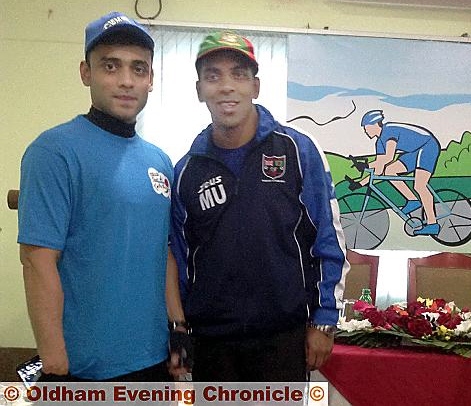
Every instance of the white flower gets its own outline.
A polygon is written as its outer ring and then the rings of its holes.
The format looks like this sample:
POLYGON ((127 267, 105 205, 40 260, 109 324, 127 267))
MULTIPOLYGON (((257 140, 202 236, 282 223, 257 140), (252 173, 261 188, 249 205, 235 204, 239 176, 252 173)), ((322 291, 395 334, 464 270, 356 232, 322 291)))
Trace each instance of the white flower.
POLYGON ((461 316, 463 320, 471 320, 471 312, 464 312, 466 313, 461 313, 461 316))
POLYGON ((339 322, 339 326, 338 326, 340 330, 344 330, 348 332, 349 332, 371 328, 372 328, 372 326, 369 320, 365 319, 366 320, 358 320, 352 319, 347 322, 345 317, 340 317, 339 322))
POLYGON ((464 321, 463 321, 455 328, 454 333, 457 336, 462 336, 471 338, 471 318, 468 319, 464 321))
POLYGON ((425 312, 421 314, 425 317, 425 318, 431 322, 434 322, 439 318, 440 314, 441 313, 431 312, 425 312))
POLYGON ((461 312, 461 309, 456 305, 454 301, 450 301, 452 302, 448 302, 447 305, 453 312, 459 312, 457 313, 461 312))

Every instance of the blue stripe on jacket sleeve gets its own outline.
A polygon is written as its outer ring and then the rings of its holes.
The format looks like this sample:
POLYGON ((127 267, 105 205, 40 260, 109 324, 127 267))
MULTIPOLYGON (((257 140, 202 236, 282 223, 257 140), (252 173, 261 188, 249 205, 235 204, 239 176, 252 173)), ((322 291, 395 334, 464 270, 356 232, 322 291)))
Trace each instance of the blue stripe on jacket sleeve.
POLYGON ((333 325, 337 323, 343 295, 345 277, 349 267, 346 256, 344 236, 341 226, 338 205, 335 195, 335 189, 326 158, 323 152, 314 140, 295 132, 290 134, 294 139, 299 151, 300 167, 303 178, 303 187, 300 198, 306 209, 311 221, 317 232, 316 238, 311 247, 311 255, 320 259, 321 279, 318 283, 319 299, 318 307, 310 317, 315 323, 333 325))

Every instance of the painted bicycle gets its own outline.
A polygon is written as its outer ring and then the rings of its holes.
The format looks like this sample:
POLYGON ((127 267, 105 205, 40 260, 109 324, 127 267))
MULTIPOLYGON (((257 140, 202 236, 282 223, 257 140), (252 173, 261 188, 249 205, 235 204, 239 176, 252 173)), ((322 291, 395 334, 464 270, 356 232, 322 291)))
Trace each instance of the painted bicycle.
MULTIPOLYGON (((397 176, 375 175, 373 170, 367 167, 367 158, 358 158, 350 156, 353 165, 360 173, 359 177, 355 179, 345 176, 345 180, 351 184, 363 178, 365 171, 369 176, 369 182, 364 188, 364 192, 360 190, 345 195, 338 199, 341 223, 344 231, 347 248, 373 249, 379 246, 387 236, 390 224, 389 211, 391 210, 403 220, 405 233, 410 236, 414 236, 414 231, 424 227, 424 215, 422 207, 408 214, 404 213, 394 200, 385 193, 385 185, 390 185, 390 188, 395 189, 389 182, 398 180, 409 182, 414 182, 414 176, 397 176)), ((430 235, 435 241, 447 246, 458 246, 466 243, 471 240, 471 201, 459 191, 450 188, 434 189, 429 183, 428 187, 434 198, 434 205, 438 224, 441 226, 438 235, 430 235)))

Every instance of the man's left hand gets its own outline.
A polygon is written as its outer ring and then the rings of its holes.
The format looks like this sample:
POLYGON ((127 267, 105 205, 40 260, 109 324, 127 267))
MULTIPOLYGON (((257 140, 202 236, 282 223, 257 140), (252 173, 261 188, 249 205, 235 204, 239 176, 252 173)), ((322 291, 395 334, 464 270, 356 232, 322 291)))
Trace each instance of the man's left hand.
POLYGON ((193 347, 191 338, 186 331, 174 330, 170 332, 169 345, 170 355, 169 370, 170 374, 176 378, 191 371, 193 366, 193 347))
POLYGON ((314 370, 319 368, 326 362, 330 355, 332 351, 334 343, 334 336, 325 333, 312 327, 308 327, 306 333, 306 360, 307 370, 314 370))

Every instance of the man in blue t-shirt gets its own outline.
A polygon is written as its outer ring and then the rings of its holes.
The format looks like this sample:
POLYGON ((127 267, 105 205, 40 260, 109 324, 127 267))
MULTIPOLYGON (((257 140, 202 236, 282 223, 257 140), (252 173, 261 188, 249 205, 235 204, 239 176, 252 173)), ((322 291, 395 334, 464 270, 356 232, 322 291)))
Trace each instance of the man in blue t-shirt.
MULTIPOLYGON (((440 151, 440 144, 433 134, 425 128, 412 124, 389 122, 383 123, 384 118, 382 110, 370 110, 363 116, 361 124, 365 132, 370 139, 376 138, 376 160, 370 163, 369 167, 374 169, 375 174, 393 176, 415 172, 414 188, 419 198, 413 192, 404 181, 391 181, 395 188, 408 200, 402 210, 404 214, 408 214, 423 206, 426 218, 426 224, 420 229, 414 231, 414 235, 437 235, 440 230, 434 209, 433 197, 428 188, 428 182, 435 169, 436 164, 440 151)), ((353 188, 365 185, 369 181, 368 177, 359 182, 352 185, 353 188)))
MULTIPOLYGON (((22 159, 19 205, 19 241, 28 309, 43 369, 43 381, 168 381, 171 377, 168 370, 169 317, 171 323, 171 348, 178 350, 186 346, 186 354, 191 354, 182 308, 179 300, 177 276, 172 255, 167 251, 170 209, 170 188, 173 178, 173 169, 170 159, 161 149, 143 140, 135 131, 136 116, 144 107, 153 84, 152 64, 154 41, 143 27, 121 13, 112 12, 89 24, 85 32, 85 60, 80 63, 80 73, 83 84, 90 88, 92 106, 89 112, 44 132, 29 145, 22 159), (169 299, 167 311, 166 294, 169 299)), ((171 373, 177 375, 184 372, 177 354, 172 354, 171 373)))

